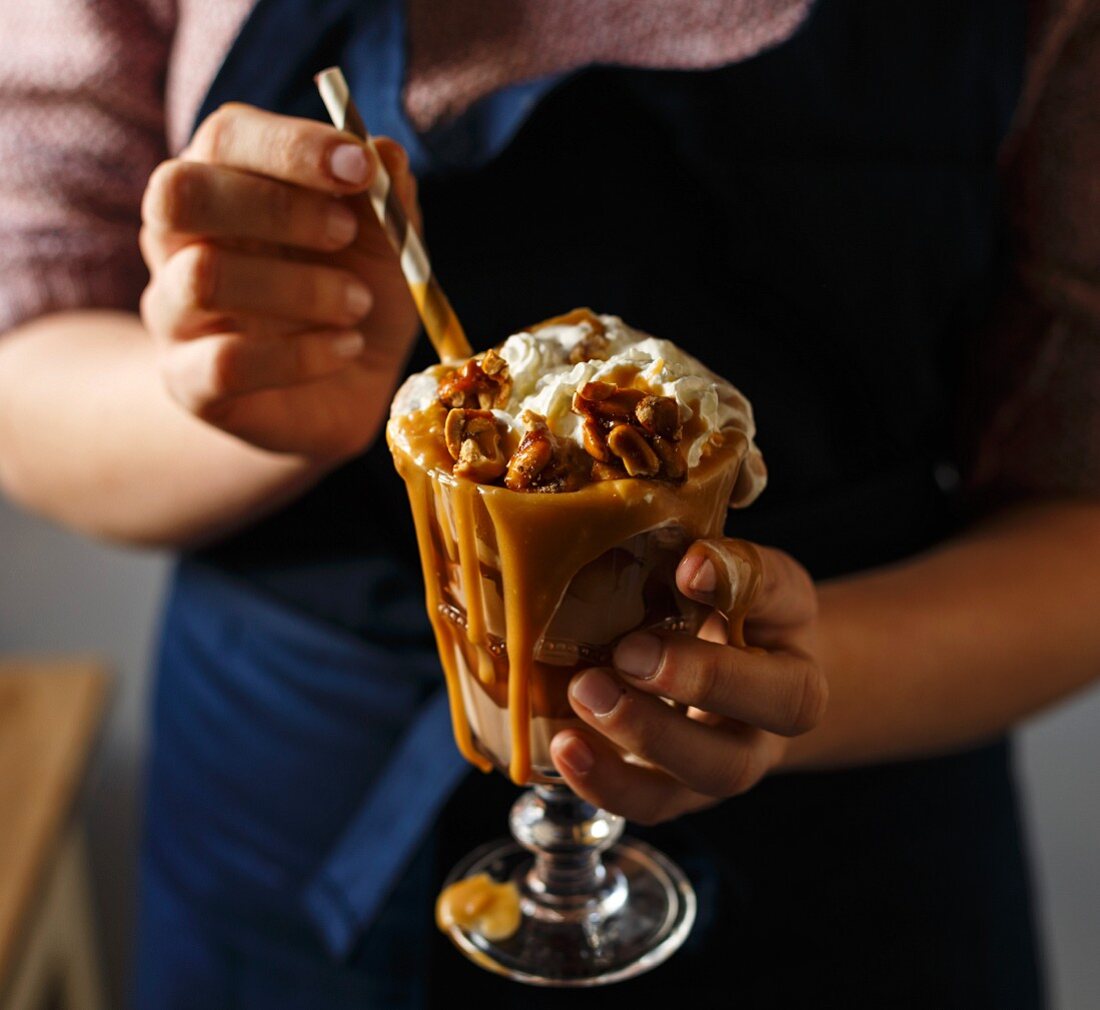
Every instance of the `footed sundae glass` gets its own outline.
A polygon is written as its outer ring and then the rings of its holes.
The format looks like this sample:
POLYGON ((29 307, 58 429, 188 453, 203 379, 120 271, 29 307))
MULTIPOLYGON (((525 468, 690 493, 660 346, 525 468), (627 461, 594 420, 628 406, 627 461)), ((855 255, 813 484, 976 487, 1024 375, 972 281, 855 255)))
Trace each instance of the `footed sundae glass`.
MULTIPOLYGON (((595 986, 631 978, 663 962, 683 944, 693 924, 697 901, 687 877, 670 859, 642 841, 623 836, 623 818, 584 802, 564 784, 550 757, 550 742, 557 731, 584 725, 572 712, 566 691, 579 669, 610 664, 613 647, 623 636, 642 629, 696 633, 710 610, 678 593, 675 569, 691 541, 720 536, 730 499, 750 500, 762 485, 762 463, 752 441, 751 412, 736 390, 745 423, 711 434, 705 454, 667 479, 641 479, 631 474, 645 463, 626 436, 612 434, 617 469, 572 485, 549 486, 548 479, 567 481, 580 444, 563 445, 541 418, 526 417, 527 433, 508 447, 507 478, 497 450, 508 430, 489 407, 506 403, 498 389, 467 406, 454 407, 453 376, 506 375, 491 351, 475 367, 414 377, 396 400, 386 436, 410 498, 425 583, 426 603, 447 681, 456 744, 467 760, 486 771, 496 769, 527 789, 513 805, 509 819, 512 838, 481 846, 453 868, 437 906, 437 921, 464 954, 481 966, 515 980, 543 986, 595 986), (416 383, 427 376, 430 395, 416 398, 416 383), (536 485, 532 459, 539 461, 544 485, 536 485)), ((600 382, 585 384, 572 399, 573 409, 589 395, 638 405, 643 393, 600 382)), ((639 382, 636 368, 614 372, 619 382, 639 382)), ((673 403, 676 439, 681 425, 673 403)))

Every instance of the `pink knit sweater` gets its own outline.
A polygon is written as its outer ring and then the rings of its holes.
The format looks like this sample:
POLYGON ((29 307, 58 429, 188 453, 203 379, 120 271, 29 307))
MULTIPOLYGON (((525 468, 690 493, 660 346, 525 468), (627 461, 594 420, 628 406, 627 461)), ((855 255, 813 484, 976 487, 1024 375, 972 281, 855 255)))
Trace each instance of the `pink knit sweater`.
MULTIPOLYGON (((0 332, 46 312, 91 306, 134 310, 147 277, 137 249, 140 203, 148 175, 159 161, 183 148, 200 102, 255 0, 38 0, 0 5, 0 332)), ((1020 285, 1006 300, 972 381, 976 480, 1026 491, 1100 492, 1100 188, 1094 184, 1100 153, 1100 0, 1033 0, 1031 71, 1004 160, 1015 212, 1020 285)), ((812 0, 450 0, 407 0, 410 48, 404 94, 407 112, 421 129, 460 112, 474 100, 506 84, 596 62, 700 69, 743 59, 786 39, 805 17, 812 0)))

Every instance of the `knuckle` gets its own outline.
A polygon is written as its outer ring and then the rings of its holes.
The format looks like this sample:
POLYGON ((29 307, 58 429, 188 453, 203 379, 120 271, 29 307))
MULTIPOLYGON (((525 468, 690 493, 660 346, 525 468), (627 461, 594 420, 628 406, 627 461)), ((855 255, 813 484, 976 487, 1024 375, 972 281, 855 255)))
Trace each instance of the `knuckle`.
POLYGON ((690 698, 682 699, 700 708, 712 711, 719 692, 719 683, 723 672, 717 653, 707 649, 695 663, 691 679, 690 698))
POLYGON ((327 129, 317 130, 318 124, 294 119, 277 121, 271 128, 266 149, 269 162, 278 169, 281 175, 293 178, 322 176, 326 174, 327 146, 319 141, 321 135, 327 134, 327 129))
POLYGON ((220 160, 227 148, 242 107, 240 103, 230 102, 222 105, 209 115, 197 129, 191 150, 201 159, 215 164, 220 160))
POLYGON ((209 309, 214 307, 218 283, 219 255, 215 247, 204 243, 197 243, 180 250, 174 257, 180 296, 186 306, 198 309, 209 309))
POLYGON ((608 719, 608 725, 618 739, 626 745, 631 752, 643 758, 652 759, 657 755, 661 736, 659 728, 653 719, 647 718, 644 710, 640 708, 638 700, 627 693, 608 719))
POLYGON ((828 690, 827 683, 819 668, 813 663, 796 682, 791 694, 788 723, 791 736, 807 732, 817 726, 824 714, 828 699, 828 690))
POLYGON ((139 231, 139 247, 143 260, 151 275, 155 274, 156 262, 156 245, 154 233, 147 224, 143 224, 139 231))
MULTIPOLYGON (((268 185, 267 202, 267 212, 274 226, 282 233, 290 233, 296 206, 296 192, 288 186, 273 182, 268 185)), ((321 215, 317 215, 318 221, 321 215)))
POLYGON ((142 215, 145 222, 167 229, 178 228, 187 217, 191 202, 195 199, 193 180, 187 164, 174 159, 162 163, 153 171, 146 189, 142 207, 142 215))
POLYGON ((703 790, 711 795, 729 797, 741 795, 749 790, 757 781, 751 747, 738 746, 733 749, 733 755, 729 764, 720 776, 715 788, 711 790, 703 790))
POLYGON ((153 324, 154 316, 153 308, 156 295, 154 289, 155 281, 151 281, 144 289, 139 300, 139 315, 146 328, 153 336, 157 336, 156 329, 153 324))
POLYGON ((186 362, 181 360, 184 356, 168 348, 160 356, 160 372, 162 381, 169 394, 179 405, 192 414, 200 416, 205 404, 205 399, 201 389, 194 381, 186 362))
POLYGON ((208 372, 204 386, 207 392, 207 404, 212 406, 221 398, 235 391, 242 380, 241 356, 233 342, 224 341, 217 344, 212 351, 208 365, 208 372))
POLYGON ((640 732, 638 726, 636 701, 631 695, 624 693, 611 711, 602 717, 603 725, 619 738, 628 738, 633 748, 639 741, 640 732))

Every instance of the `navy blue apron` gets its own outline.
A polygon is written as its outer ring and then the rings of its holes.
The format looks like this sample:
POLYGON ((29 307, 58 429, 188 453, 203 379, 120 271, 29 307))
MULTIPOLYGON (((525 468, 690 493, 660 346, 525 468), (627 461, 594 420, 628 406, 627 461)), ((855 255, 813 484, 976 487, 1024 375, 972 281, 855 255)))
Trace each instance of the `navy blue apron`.
MULTIPOLYGON (((994 157, 1017 98, 1023 50, 1023 2, 935 0, 907 9, 866 0, 818 0, 810 21, 788 42, 744 64, 702 73, 596 68, 506 89, 422 136, 403 113, 404 20, 401 0, 260 0, 207 95, 197 121, 228 99, 324 120, 310 77, 321 66, 342 64, 370 129, 403 142, 418 176, 435 266, 478 344, 575 304, 589 304, 680 342, 743 387, 754 403, 773 480, 766 494, 728 530, 791 550, 819 579, 893 561, 932 545, 958 529, 948 417, 961 337, 987 310, 1001 270, 994 157)), ((467 964, 432 927, 430 908, 443 872, 472 845, 503 833, 512 788, 502 777, 468 774, 454 749, 423 604, 408 509, 384 445, 377 445, 282 511, 178 564, 164 620, 154 714, 136 995, 139 1010, 452 1007, 458 993, 496 1007, 558 1006, 566 996, 513 986, 467 964)), ((692 994, 700 1006, 1037 1007, 1041 1000, 1008 749, 1003 741, 953 757, 836 774, 774 778, 741 799, 644 834, 682 861, 700 892, 700 921, 684 951, 642 981, 567 997, 603 1009, 692 994)), ((431 360, 421 345, 410 368, 431 360)))

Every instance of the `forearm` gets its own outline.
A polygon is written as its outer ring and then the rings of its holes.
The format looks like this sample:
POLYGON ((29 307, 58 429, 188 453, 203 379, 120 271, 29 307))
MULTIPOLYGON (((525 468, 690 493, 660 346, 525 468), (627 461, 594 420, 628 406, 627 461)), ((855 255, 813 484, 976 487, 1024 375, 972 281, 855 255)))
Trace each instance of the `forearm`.
POLYGON ((936 550, 898 565, 826 584, 820 588, 820 655, 830 686, 830 703, 823 722, 814 731, 792 740, 786 763, 791 768, 833 767, 862 764, 952 751, 997 735, 1028 714, 1076 690, 1100 674, 1100 503, 1050 502, 1011 510, 936 550))
POLYGON ((0 488, 19 504, 77 530, 99 537, 135 544, 185 546, 213 539, 287 502, 317 480, 324 468, 302 457, 262 452, 194 418, 171 401, 156 369, 155 348, 136 315, 91 310, 47 316, 0 336, 0 488))

